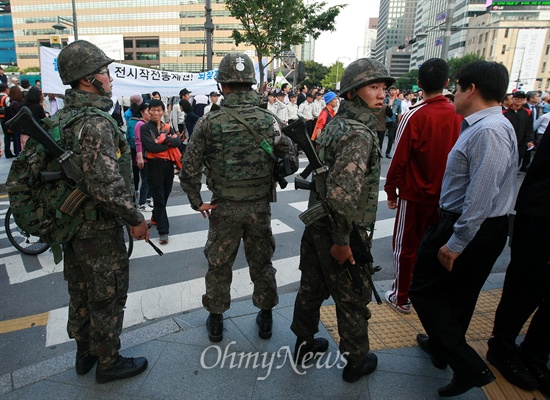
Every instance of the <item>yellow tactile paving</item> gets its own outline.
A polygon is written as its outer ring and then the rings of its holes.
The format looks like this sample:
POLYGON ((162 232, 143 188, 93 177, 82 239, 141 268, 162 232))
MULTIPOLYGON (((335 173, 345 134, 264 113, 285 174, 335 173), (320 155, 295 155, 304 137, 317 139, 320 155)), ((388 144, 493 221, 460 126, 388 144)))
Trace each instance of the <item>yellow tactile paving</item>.
MULTIPOLYGON (((370 346, 372 350, 392 349, 417 346, 416 335, 425 332, 415 311, 408 315, 400 313, 385 302, 380 305, 373 303, 369 306, 372 316, 369 322, 369 334, 370 346)), ((484 359, 487 349, 486 341, 490 338, 496 309, 500 300, 502 288, 488 291, 481 292, 466 336, 469 343, 484 359)), ((537 391, 524 391, 510 384, 491 365, 491 368, 497 377, 497 381, 482 388, 489 399, 500 400, 504 399, 533 400, 544 400, 544 396, 537 391)), ((340 340, 337 324, 335 305, 321 307, 321 321, 337 344, 340 340)), ((522 329, 522 333, 526 333, 530 319, 522 329)))

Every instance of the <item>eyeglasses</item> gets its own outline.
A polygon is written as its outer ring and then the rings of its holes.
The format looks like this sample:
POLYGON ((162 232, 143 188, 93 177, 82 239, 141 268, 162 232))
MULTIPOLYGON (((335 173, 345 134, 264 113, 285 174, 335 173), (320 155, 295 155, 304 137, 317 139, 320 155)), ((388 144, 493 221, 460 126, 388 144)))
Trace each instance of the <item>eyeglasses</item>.
POLYGON ((100 69, 94 72, 94 74, 100 74, 105 75, 109 77, 110 77, 110 72, 108 68, 104 68, 100 69))

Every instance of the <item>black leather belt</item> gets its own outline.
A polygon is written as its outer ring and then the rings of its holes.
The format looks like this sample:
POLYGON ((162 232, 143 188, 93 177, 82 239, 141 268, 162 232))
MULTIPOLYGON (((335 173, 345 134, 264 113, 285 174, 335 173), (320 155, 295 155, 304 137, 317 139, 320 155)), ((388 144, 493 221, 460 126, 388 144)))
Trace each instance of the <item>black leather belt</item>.
POLYGON ((448 220, 454 222, 456 222, 459 218, 461 214, 446 211, 440 208, 438 208, 437 212, 442 219, 448 220))

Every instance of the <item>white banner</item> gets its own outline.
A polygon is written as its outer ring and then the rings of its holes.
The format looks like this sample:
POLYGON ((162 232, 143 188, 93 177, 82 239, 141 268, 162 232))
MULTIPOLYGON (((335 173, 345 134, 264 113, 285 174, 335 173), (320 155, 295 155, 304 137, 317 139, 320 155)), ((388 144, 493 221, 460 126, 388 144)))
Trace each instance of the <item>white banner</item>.
MULTIPOLYGON (((217 75, 217 69, 201 73, 180 73, 140 67, 113 62, 109 66, 110 73, 113 80, 113 97, 130 96, 136 94, 143 94, 158 91, 163 97, 178 96, 181 89, 186 88, 195 95, 202 94, 208 95, 212 91, 217 90, 217 85, 215 79, 217 75)), ((63 94, 70 86, 62 84, 57 67, 57 56, 61 50, 45 47, 40 47, 40 63, 43 93, 50 93, 63 94)))
POLYGON ((529 91, 536 89, 536 78, 545 44, 545 40, 547 33, 547 29, 521 29, 518 33, 516 44, 514 51, 514 57, 512 67, 510 71, 510 80, 508 90, 509 93, 514 89, 529 91))

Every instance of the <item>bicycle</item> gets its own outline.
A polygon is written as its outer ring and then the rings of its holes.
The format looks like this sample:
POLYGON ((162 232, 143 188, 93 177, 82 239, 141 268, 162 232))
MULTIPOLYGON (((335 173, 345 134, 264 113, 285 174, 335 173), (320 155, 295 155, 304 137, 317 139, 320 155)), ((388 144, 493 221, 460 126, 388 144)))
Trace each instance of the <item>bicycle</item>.
MULTIPOLYGON (((8 208, 6 213, 4 225, 7 237, 11 244, 20 252, 27 255, 33 255, 35 256, 43 253, 49 249, 50 245, 41 241, 39 237, 31 235, 26 232, 17 226, 14 219, 10 208, 8 208)), ((130 233, 130 226, 126 223, 124 223, 124 238, 129 258, 133 251, 133 239, 130 233)))

